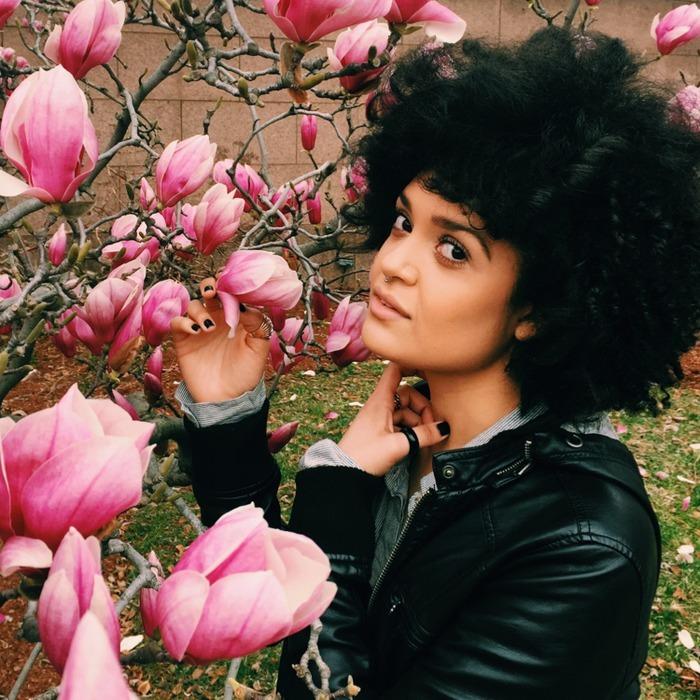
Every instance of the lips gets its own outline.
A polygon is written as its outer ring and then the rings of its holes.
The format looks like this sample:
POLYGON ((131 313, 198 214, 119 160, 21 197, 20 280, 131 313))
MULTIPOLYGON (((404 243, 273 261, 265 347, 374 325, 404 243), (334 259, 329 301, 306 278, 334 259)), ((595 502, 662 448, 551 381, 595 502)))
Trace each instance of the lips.
POLYGON ((373 291, 373 295, 381 302, 386 306, 394 310, 401 315, 407 318, 411 318, 410 317, 403 308, 399 305, 397 301, 393 299, 390 295, 373 291))

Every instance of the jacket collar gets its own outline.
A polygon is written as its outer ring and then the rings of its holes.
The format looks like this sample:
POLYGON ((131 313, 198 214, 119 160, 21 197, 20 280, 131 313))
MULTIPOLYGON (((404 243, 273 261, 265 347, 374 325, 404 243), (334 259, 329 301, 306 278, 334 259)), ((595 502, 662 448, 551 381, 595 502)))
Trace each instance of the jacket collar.
MULTIPOLYGON (((433 455, 433 470, 438 491, 459 491, 479 486, 499 488, 524 475, 535 463, 539 466, 554 466, 588 473, 593 476, 614 482, 634 494, 647 508, 651 507, 634 457, 622 442, 603 435, 574 433, 560 427, 562 420, 548 409, 545 413, 516 428, 500 432, 485 444, 438 452, 433 455)), ((429 399, 428 382, 422 381, 413 386, 429 399)))

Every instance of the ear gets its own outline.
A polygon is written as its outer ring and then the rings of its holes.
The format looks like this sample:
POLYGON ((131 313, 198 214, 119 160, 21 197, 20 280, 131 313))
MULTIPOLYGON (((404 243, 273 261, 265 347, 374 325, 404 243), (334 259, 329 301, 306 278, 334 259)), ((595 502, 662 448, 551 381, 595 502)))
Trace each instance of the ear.
POLYGON ((537 330, 533 321, 527 320, 522 320, 517 324, 515 331, 515 338, 519 341, 525 341, 535 336, 537 330))
POLYGON ((537 327, 533 320, 531 320, 531 314, 533 309, 532 305, 528 305, 522 309, 520 318, 515 329, 514 335, 517 340, 522 342, 528 340, 536 335, 537 331, 537 327))

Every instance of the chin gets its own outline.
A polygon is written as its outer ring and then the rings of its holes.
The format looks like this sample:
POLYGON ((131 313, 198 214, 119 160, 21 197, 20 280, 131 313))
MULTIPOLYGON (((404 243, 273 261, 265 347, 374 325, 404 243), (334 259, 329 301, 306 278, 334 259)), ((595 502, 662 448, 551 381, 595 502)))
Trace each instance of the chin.
POLYGON ((361 338, 366 347, 374 354, 382 359, 396 362, 404 366, 408 359, 400 351, 401 342, 397 342, 397 338, 387 337, 389 335, 381 332, 382 324, 370 319, 366 319, 362 328, 361 338))

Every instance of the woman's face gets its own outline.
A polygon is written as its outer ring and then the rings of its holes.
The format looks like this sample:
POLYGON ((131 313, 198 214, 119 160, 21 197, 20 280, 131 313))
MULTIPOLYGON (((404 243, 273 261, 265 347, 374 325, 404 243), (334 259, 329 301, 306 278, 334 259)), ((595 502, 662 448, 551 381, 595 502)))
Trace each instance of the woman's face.
POLYGON ((370 303, 362 333, 364 344, 379 356, 418 370, 463 374, 479 373, 499 363, 505 367, 514 336, 522 340, 529 336, 535 328, 527 321, 521 321, 531 308, 511 309, 508 303, 518 275, 518 255, 512 246, 472 227, 482 228, 484 222, 473 212, 468 219, 460 206, 422 188, 417 180, 412 180, 396 202, 396 218, 389 236, 375 256, 370 271, 370 303), (382 305, 382 297, 400 308, 401 313, 382 305))

